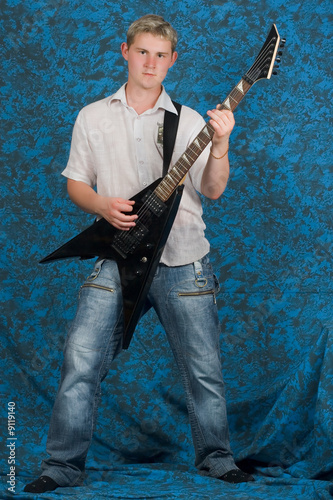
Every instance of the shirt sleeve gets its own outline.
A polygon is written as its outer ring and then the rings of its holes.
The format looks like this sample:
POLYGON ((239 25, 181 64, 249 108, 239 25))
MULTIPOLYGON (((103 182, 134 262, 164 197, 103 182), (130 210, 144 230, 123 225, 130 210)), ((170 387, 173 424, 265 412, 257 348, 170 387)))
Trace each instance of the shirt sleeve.
POLYGON ((92 149, 89 143, 89 132, 86 125, 83 113, 84 112, 80 111, 76 120, 73 130, 69 159, 66 167, 62 174, 66 177, 74 180, 83 182, 93 187, 96 185, 96 171, 94 165, 92 149))

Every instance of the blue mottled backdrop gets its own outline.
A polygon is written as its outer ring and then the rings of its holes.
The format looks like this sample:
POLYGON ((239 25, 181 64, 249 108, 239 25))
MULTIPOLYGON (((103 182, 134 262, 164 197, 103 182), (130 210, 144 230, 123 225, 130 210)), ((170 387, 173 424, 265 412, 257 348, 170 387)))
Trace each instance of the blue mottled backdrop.
POLYGON ((60 176, 68 157, 72 128, 79 108, 114 92, 126 79, 126 67, 119 50, 131 20, 150 12, 163 14, 180 32, 179 59, 164 83, 172 97, 204 114, 229 93, 252 63, 274 21, 287 41, 279 76, 256 84, 236 111, 236 125, 231 142, 231 178, 224 196, 216 202, 204 201, 208 237, 212 244, 212 257, 222 288, 219 298, 222 349, 232 444, 237 461, 256 475, 255 484, 234 486, 199 476, 193 466, 193 454, 185 404, 176 367, 154 312, 146 316, 138 327, 130 350, 121 354, 106 380, 97 428, 89 455, 87 482, 82 488, 49 494, 43 498, 91 498, 306 499, 331 498, 333 466, 332 339, 332 246, 332 139, 330 135, 332 4, 329 0, 261 0, 163 0, 156 2, 85 0, 2 0, 1 5, 1 179, 1 343, 1 472, 3 481, 1 498, 9 498, 10 458, 15 458, 15 494, 20 497, 24 483, 37 475, 44 452, 48 425, 58 382, 65 334, 75 311, 78 287, 91 268, 92 262, 64 261, 40 267, 38 260, 93 222, 90 216, 81 213, 68 199, 64 179, 60 176), (16 410, 15 446, 9 447, 7 417, 9 409, 16 410))

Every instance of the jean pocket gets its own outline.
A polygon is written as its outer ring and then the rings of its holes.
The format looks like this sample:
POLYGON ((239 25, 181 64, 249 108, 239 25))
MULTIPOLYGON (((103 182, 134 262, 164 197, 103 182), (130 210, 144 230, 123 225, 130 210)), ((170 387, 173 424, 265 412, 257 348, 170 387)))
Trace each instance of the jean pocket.
POLYGON ((216 292, 213 290, 202 290, 200 291, 196 291, 182 292, 178 292, 178 296, 198 296, 214 294, 216 292))
POLYGON ((100 285, 93 283, 86 283, 82 285, 80 290, 84 289, 85 288, 94 288, 107 291, 110 292, 115 292, 115 289, 113 288, 108 287, 100 285))
POLYGON ((213 296, 214 303, 216 303, 216 295, 219 290, 219 284, 216 276, 212 272, 206 275, 202 272, 196 272, 194 282, 192 281, 184 282, 181 288, 177 292, 177 297, 194 297, 213 296))
POLYGON ((214 300, 215 305, 216 304, 216 300, 215 291, 213 290, 201 290, 203 291, 184 292, 178 292, 178 296, 181 297, 201 297, 205 295, 212 295, 214 300))

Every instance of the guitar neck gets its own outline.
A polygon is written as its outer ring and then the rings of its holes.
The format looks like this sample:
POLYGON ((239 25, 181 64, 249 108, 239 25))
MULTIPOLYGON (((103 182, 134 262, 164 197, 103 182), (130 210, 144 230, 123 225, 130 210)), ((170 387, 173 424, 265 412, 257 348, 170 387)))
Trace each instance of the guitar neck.
MULTIPOLYGON (((214 129, 210 123, 208 122, 199 133, 176 163, 159 184, 154 192, 162 201, 167 201, 174 191, 182 182, 189 170, 203 151, 211 141, 214 133, 214 129)), ((234 111, 246 94, 252 85, 243 77, 226 98, 216 109, 225 109, 234 111)))

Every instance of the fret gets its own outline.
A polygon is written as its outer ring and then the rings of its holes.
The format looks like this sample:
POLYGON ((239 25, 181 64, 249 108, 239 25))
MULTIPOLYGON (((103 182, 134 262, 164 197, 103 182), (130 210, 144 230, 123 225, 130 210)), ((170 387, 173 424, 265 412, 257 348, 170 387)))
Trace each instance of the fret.
POLYGON ((174 169, 174 172, 170 171, 170 176, 169 176, 172 180, 172 182, 174 182, 178 183, 181 179, 182 178, 181 175, 178 170, 174 169))
POLYGON ((244 80, 242 79, 237 85, 235 88, 236 91, 236 89, 238 90, 244 95, 245 95, 244 86, 244 80))
POLYGON ((175 166, 170 172, 170 177, 172 178, 172 182, 175 186, 176 187, 180 182, 186 174, 181 174, 177 169, 176 171, 175 166))
MULTIPOLYGON (((214 129, 208 121, 203 128, 168 173, 162 180, 155 190, 154 192, 162 201, 166 201, 181 182, 197 159, 212 139, 214 133, 214 129)), ((252 85, 243 78, 240 81, 221 104, 216 109, 227 109, 234 111, 237 106, 244 97, 252 85)))
POLYGON ((191 165, 193 165, 194 161, 198 158, 198 154, 197 156, 191 147, 191 144, 187 150, 187 156, 189 156, 191 161, 191 165), (194 153, 194 155, 191 154, 194 153))
POLYGON ((210 139, 211 137, 210 131, 209 129, 209 125, 206 125, 202 131, 201 130, 201 134, 205 135, 206 137, 210 139))
POLYGON ((202 151, 202 147, 199 142, 195 139, 191 144, 190 148, 193 153, 198 154, 198 150, 200 152, 202 151))
POLYGON ((186 175, 187 171, 186 168, 183 172, 183 167, 179 161, 175 164, 175 165, 173 169, 174 170, 179 172, 180 174, 180 179, 181 179, 186 175))
POLYGON ((165 189, 164 182, 162 181, 155 190, 154 193, 159 196, 159 197, 162 201, 166 201, 168 199, 169 195, 167 191, 165 191, 165 189))
POLYGON ((224 102, 223 101, 222 106, 226 109, 231 110, 231 105, 229 95, 224 102))
POLYGON ((232 98, 238 102, 239 103, 244 96, 244 93, 239 90, 236 87, 233 92, 230 94, 232 98))
POLYGON ((239 100, 235 98, 235 97, 230 94, 230 99, 232 99, 236 104, 237 106, 239 104, 239 100))
POLYGON ((251 87, 251 83, 250 85, 245 79, 242 79, 231 92, 222 104, 221 103, 220 109, 228 109, 232 111, 234 111, 238 104, 239 104, 246 94, 251 87), (230 101, 231 98, 233 102, 230 101))
POLYGON ((172 188, 172 186, 168 184, 168 180, 166 179, 164 179, 163 187, 168 195, 169 193, 172 188))
POLYGON ((181 158, 186 161, 187 164, 192 166, 192 165, 188 158, 187 159, 188 150, 186 150, 186 151, 182 156, 181 158))

